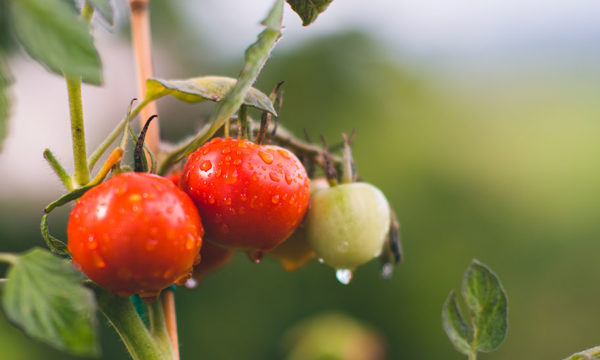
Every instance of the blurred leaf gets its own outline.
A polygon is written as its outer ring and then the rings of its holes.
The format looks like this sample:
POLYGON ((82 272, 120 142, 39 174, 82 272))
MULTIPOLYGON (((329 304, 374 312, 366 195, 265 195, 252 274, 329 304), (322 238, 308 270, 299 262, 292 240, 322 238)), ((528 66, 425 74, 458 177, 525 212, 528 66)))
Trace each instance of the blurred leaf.
POLYGON ((0 50, 0 150, 2 150, 3 140, 5 139, 7 132, 7 125, 10 105, 9 100, 7 93, 7 89, 12 82, 11 77, 8 71, 6 64, 6 59, 4 59, 2 50, 0 50))
POLYGON ((64 0, 19 0, 11 2, 12 19, 17 37, 29 55, 48 69, 58 74, 65 74, 75 77, 82 76, 82 81, 98 85, 102 83, 101 61, 93 43, 93 39, 89 32, 89 26, 79 19, 76 13, 64 0))
MULTIPOLYGON (((179 100, 192 103, 207 100, 218 102, 222 100, 235 87, 237 80, 232 78, 217 76, 208 76, 181 80, 166 80, 153 78, 147 79, 147 87, 146 98, 153 100, 168 95, 173 96, 179 100)), ((250 88, 244 98, 243 104, 276 114, 271 101, 267 95, 254 88, 250 88)))
POLYGON ((303 22, 303 26, 309 25, 317 19, 318 15, 326 10, 329 5, 333 0, 286 0, 295 12, 299 15, 303 22))
POLYGON ((98 11, 107 22, 112 26, 114 23, 114 15, 112 6, 110 2, 110 0, 88 0, 94 8, 96 8, 98 11))
POLYGON ((471 351, 470 340, 471 336, 470 334, 471 330, 465 322, 463 317, 459 309, 455 291, 453 289, 450 293, 444 305, 442 313, 442 321, 443 327, 448 337, 456 349, 467 356, 471 351))
POLYGON ((78 355, 98 355, 98 350, 95 315, 96 305, 93 293, 82 285, 82 277, 69 262, 54 256, 50 253, 41 249, 33 249, 18 258, 17 262, 11 266, 8 272, 8 279, 4 286, 2 300, 2 305, 8 319, 21 328, 30 336, 49 344, 59 349, 78 355))
POLYGON ((600 359, 600 346, 597 346, 572 355, 565 359, 563 360, 596 360, 600 359))
POLYGON ((70 254, 67 247, 65 243, 58 239, 54 237, 49 233, 47 219, 47 213, 42 216, 41 224, 40 226, 42 235, 49 249, 53 252, 59 255, 69 256, 70 254))
POLYGON ((499 347, 505 338, 507 333, 508 323, 508 307, 506 294, 497 276, 485 265, 474 259, 464 275, 462 288, 464 299, 471 313, 474 330, 474 336, 472 344, 472 348, 478 351, 487 352, 492 351, 499 347))

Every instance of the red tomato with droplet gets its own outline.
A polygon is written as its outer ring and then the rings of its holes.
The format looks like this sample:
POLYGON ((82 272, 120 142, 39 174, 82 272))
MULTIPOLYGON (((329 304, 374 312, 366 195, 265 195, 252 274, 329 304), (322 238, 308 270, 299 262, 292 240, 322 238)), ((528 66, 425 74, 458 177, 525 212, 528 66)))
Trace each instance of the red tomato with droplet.
POLYGON ((294 154, 281 147, 266 145, 258 145, 246 140, 215 138, 191 154, 184 167, 181 182, 182 189, 187 192, 196 204, 203 220, 207 236, 211 241, 228 248, 261 251, 272 249, 287 238, 299 224, 304 216, 309 202, 309 189, 310 181, 302 164, 294 154))
POLYGON ((129 296, 136 293, 146 300, 154 300, 162 289, 176 282, 181 283, 191 276, 192 268, 198 257, 204 231, 198 211, 189 196, 167 179, 156 175, 145 173, 125 173, 113 177, 85 193, 78 201, 71 212, 68 224, 68 248, 72 255, 73 263, 92 280, 101 286, 121 296, 129 296))

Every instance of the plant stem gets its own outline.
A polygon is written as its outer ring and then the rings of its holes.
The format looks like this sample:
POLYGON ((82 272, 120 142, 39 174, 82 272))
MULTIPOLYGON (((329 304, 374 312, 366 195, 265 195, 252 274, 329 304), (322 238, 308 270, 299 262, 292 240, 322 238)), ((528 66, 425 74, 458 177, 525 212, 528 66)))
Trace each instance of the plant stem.
POLYGON ((177 359, 172 356, 173 352, 167 329, 167 325, 165 323, 165 318, 163 314, 163 306, 160 298, 148 304, 149 311, 148 311, 151 333, 152 336, 163 351, 165 351, 169 358, 177 359))
POLYGON ((129 298, 117 296, 97 286, 93 286, 100 309, 115 329, 123 341, 131 356, 135 360, 167 360, 171 359, 170 355, 153 337, 147 329, 138 315, 129 298))
POLYGON ((92 169, 96 163, 103 154, 121 133, 124 129, 127 124, 138 115, 143 108, 148 104, 148 101, 144 100, 128 115, 123 118, 92 154, 88 159, 89 169, 92 169))
POLYGON ((54 155, 49 149, 45 149, 43 155, 56 174, 59 178, 67 190, 69 191, 73 190, 73 185, 71 176, 68 174, 64 168, 58 161, 54 155))
POLYGON ((13 265, 17 263, 18 261, 18 256, 10 253, 0 253, 0 262, 3 262, 8 263, 13 265))
MULTIPOLYGON (((146 91, 146 80, 153 76, 153 69, 151 53, 151 36, 149 18, 149 0, 129 0, 131 13, 130 16, 132 39, 134 50, 138 87, 138 98, 144 99, 146 91)), ((160 138, 158 118, 150 126, 147 133, 145 142, 152 152, 158 154, 160 138)), ((140 127, 143 127, 147 119, 151 116, 157 113, 156 102, 151 102, 148 107, 142 110, 140 121, 140 127)), ((148 154, 147 156, 148 163, 150 161, 148 154)))
POLYGON ((477 355, 476 357, 477 352, 475 351, 471 351, 468 356, 468 360, 476 360, 477 355))
POLYGON ((68 92, 69 104, 71 123, 71 129, 74 165, 74 180, 77 186, 81 186, 89 182, 90 176, 89 170, 87 166, 85 136, 83 115, 81 95, 81 78, 66 75, 67 88, 68 92))
POLYGON ((165 289, 161 295, 162 299, 163 312, 165 319, 167 331, 169 336, 172 348, 174 360, 179 360, 180 356, 179 354, 178 337, 177 327, 176 312, 174 293, 171 289, 165 289))

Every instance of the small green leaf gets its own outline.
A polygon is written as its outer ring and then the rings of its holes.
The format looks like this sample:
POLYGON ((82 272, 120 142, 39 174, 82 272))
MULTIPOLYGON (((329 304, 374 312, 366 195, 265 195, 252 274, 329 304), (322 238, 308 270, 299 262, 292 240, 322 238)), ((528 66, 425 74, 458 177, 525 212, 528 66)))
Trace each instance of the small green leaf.
POLYGON ((71 201, 75 200, 82 196, 85 192, 94 187, 96 184, 88 185, 76 189, 62 196, 45 207, 44 212, 49 213, 56 208, 66 204, 71 201))
POLYGON ((96 320, 95 316, 96 304, 92 291, 82 285, 82 277, 69 262, 41 249, 34 249, 18 257, 16 263, 9 268, 7 280, 4 286, 2 297, 2 305, 7 318, 16 325, 24 330, 29 336, 49 344, 59 349, 73 354, 89 356, 99 354, 96 331, 96 320))
MULTIPOLYGON (((146 81, 147 87, 146 98, 153 100, 168 95, 170 95, 182 101, 193 103, 208 100, 219 102, 235 87, 237 80, 232 78, 217 76, 207 76, 181 80, 168 80, 151 78, 146 81)), ((269 97, 260 91, 254 88, 250 88, 244 98, 244 104, 266 111, 276 114, 274 107, 269 97)))
POLYGON ((114 17, 113 8, 110 2, 110 0, 88 0, 91 5, 98 10, 98 11, 107 22, 112 26, 114 23, 114 17))
POLYGON ((89 26, 80 19, 72 7, 66 2, 62 0, 19 0, 11 2, 11 13, 16 35, 29 55, 48 69, 56 73, 77 77, 81 76, 83 81, 94 84, 102 84, 102 78, 100 58, 94 46, 93 39, 89 32, 89 26))
POLYGON ((316 20, 319 14, 325 11, 330 4, 334 0, 286 0, 295 12, 299 15, 303 22, 303 26, 309 25, 316 20))
POLYGON ((71 256, 65 243, 58 239, 54 237, 49 233, 47 219, 47 213, 42 216, 41 224, 40 226, 42 235, 49 249, 56 254, 66 256, 71 256))
POLYGON ((472 341, 472 349, 483 352, 489 352, 498 348, 505 338, 507 333, 508 323, 508 303, 506 294, 497 276, 485 265, 474 259, 464 275, 462 289, 464 299, 471 313, 473 328, 474 326, 474 337, 472 341))
POLYGON ((468 355, 471 351, 470 338, 471 340, 471 330, 464 320, 459 308, 456 296, 456 292, 452 289, 445 303, 442 312, 442 321, 443 327, 449 339, 456 349, 463 354, 468 355))

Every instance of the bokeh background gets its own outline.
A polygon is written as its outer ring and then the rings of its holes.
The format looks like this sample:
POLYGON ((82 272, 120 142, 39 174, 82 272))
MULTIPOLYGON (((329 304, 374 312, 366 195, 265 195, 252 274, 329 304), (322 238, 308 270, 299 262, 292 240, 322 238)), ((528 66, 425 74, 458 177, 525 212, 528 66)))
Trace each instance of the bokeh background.
MULTIPOLYGON (((286 9, 284 35, 255 86, 267 93, 278 80, 286 80, 282 124, 299 133, 305 128, 315 137, 321 133, 334 143, 342 131, 358 130, 353 149, 361 176, 382 189, 400 217, 406 260, 389 280, 380 278, 376 261, 360 268, 350 286, 339 285, 331 269, 316 262, 290 274, 269 258, 256 266, 240 253, 229 266, 206 278, 196 290, 177 292, 182 359, 284 359, 286 332, 304 319, 331 311, 354 318, 384 338, 388 359, 463 359, 448 342, 440 324, 441 307, 450 290, 459 288, 462 274, 473 257, 490 265, 501 278, 509 297, 509 336, 496 353, 481 355, 483 359, 560 359, 576 351, 599 344, 600 297, 598 259, 600 251, 600 3, 593 0, 511 0, 482 2, 421 0, 381 1, 336 0, 314 25, 304 29, 295 14, 286 9)), ((11 62, 15 82, 10 91, 13 102, 8 137, 0 154, 0 251, 19 251, 44 244, 38 230, 42 207, 61 194, 60 185, 42 158, 43 148, 50 147, 66 165, 71 159, 65 82, 30 60, 13 43, 11 62)), ((238 75, 244 49, 260 30, 258 23, 271 4, 270 0, 153 1, 152 16, 156 75, 165 78, 182 78, 207 74, 238 75)), ((89 147, 93 149, 121 117, 135 92, 135 76, 127 26, 127 7, 124 0, 114 0, 120 20, 112 30, 96 18, 95 32, 105 71, 105 86, 84 88, 84 105, 89 147)), ((163 138, 175 141, 198 128, 212 104, 189 105, 170 100, 159 101, 163 138)), ((0 350, 2 359, 72 359, 25 337, 0 315, 0 350)), ((125 349, 105 322, 101 322, 103 359, 127 359, 125 349)), ((50 217, 51 231, 65 240, 66 208, 50 217)), ((6 32, 1 30, 0 39, 8 46, 6 32)), ((1 21, 9 20, 0 6, 1 21)))

